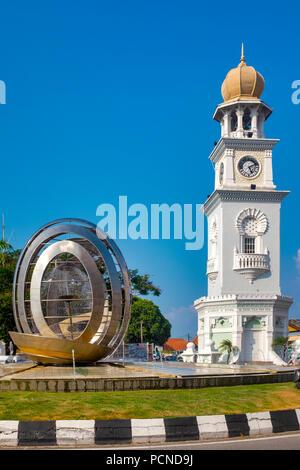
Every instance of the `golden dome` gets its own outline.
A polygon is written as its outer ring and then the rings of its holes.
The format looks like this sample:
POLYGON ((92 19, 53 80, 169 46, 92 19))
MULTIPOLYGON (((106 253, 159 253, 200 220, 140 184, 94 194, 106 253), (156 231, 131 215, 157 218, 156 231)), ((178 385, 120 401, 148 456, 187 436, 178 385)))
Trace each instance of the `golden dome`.
POLYGON ((260 97, 264 89, 264 79, 262 75, 254 69, 254 67, 246 65, 244 54, 244 49, 242 44, 242 53, 239 66, 229 71, 222 85, 221 91, 224 101, 256 99, 260 97))

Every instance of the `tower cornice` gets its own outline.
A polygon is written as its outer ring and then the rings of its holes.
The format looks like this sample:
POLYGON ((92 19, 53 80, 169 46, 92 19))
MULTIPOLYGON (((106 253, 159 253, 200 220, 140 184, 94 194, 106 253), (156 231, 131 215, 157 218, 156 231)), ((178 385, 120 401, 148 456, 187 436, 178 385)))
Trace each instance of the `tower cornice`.
POLYGON ((293 298, 289 296, 284 296, 275 294, 259 293, 257 294, 226 294, 218 296, 211 296, 209 297, 205 296, 195 300, 194 302, 194 306, 198 311, 202 308, 208 306, 217 306, 235 303, 237 306, 250 304, 254 305, 258 303, 261 305, 279 305, 286 308, 290 306, 293 302, 293 298))
POLYGON ((272 113, 274 109, 268 105, 260 99, 242 99, 235 99, 225 102, 221 103, 217 106, 213 115, 213 119, 219 122, 222 118, 226 112, 230 112, 233 108, 234 109, 238 108, 240 104, 247 105, 250 107, 255 107, 258 109, 262 109, 264 113, 265 119, 266 121, 272 113))
POLYGON ((282 201, 291 191, 263 191, 251 190, 247 191, 243 190, 225 190, 217 189, 213 193, 207 200, 203 205, 203 212, 207 215, 211 212, 220 201, 231 202, 236 202, 236 201, 248 203, 257 202, 267 202, 278 203, 282 201))
POLYGON ((238 138, 222 137, 217 144, 212 152, 209 156, 210 160, 215 163, 220 159, 226 149, 251 151, 257 151, 272 150, 279 141, 279 139, 264 139, 266 138, 252 139, 238 138))

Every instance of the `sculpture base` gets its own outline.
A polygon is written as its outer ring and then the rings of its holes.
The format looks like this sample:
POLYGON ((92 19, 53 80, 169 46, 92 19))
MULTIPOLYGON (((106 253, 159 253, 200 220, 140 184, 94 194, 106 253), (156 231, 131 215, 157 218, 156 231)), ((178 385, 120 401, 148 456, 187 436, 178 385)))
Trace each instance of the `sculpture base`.
POLYGON ((95 362, 106 357, 112 353, 112 349, 108 347, 95 345, 74 340, 68 340, 55 337, 48 337, 22 333, 10 332, 11 338, 20 351, 21 351, 30 359, 35 362, 50 364, 71 364, 73 360, 73 350, 76 363, 90 363, 95 362))

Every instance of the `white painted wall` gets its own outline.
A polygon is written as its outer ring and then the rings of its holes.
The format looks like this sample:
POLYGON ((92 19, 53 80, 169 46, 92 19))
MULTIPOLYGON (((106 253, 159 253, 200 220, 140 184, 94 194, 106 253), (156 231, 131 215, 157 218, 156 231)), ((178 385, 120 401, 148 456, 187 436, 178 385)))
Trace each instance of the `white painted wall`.
MULTIPOLYGON (((231 293, 240 294, 256 294, 261 293, 276 294, 281 295, 280 284, 280 209, 281 203, 277 202, 269 202, 219 201, 218 205, 208 217, 208 227, 213 217, 217 220, 218 231, 217 248, 217 264, 219 272, 216 281, 212 282, 208 282, 208 296, 217 296, 231 293), (270 271, 254 280, 252 284, 241 274, 233 270, 234 250, 235 246, 240 251, 240 236, 235 224, 236 218, 241 211, 248 208, 254 208, 259 209, 264 212, 268 219, 268 228, 263 237, 263 243, 264 249, 268 248, 270 255, 270 271)), ((210 259, 211 253, 210 241, 208 241, 208 259, 210 259)))

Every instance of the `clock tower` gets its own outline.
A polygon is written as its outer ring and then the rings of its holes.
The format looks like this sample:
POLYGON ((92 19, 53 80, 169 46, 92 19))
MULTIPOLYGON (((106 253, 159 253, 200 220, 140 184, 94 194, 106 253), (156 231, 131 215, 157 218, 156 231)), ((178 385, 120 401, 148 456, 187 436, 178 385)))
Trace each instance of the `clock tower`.
POLYGON ((217 350, 223 339, 230 339, 239 350, 239 362, 271 362, 279 364, 283 362, 274 351, 271 345, 276 336, 288 336, 288 311, 292 301, 291 297, 283 296, 280 289, 280 214, 281 202, 290 192, 277 190, 273 180, 273 170, 272 166, 273 150, 279 140, 266 138, 264 130, 265 122, 271 115, 273 109, 260 99, 264 86, 264 77, 252 67, 246 64, 242 45, 242 55, 239 65, 228 72, 221 89, 224 101, 218 105, 213 116, 221 127, 221 137, 209 157, 214 166, 215 174, 214 191, 204 204, 203 209, 207 217, 208 227, 208 259, 207 263, 208 295, 195 301, 194 305, 198 313, 198 361, 203 362, 209 349, 217 350))

